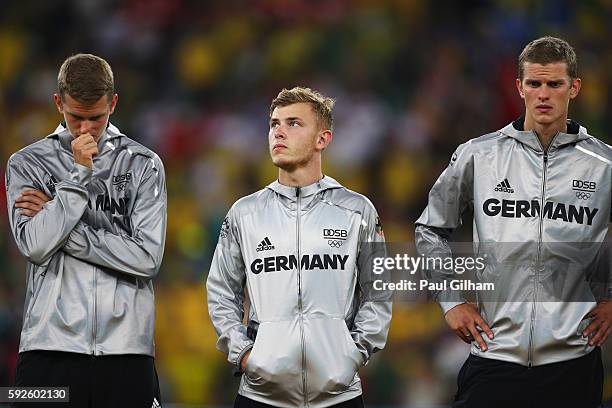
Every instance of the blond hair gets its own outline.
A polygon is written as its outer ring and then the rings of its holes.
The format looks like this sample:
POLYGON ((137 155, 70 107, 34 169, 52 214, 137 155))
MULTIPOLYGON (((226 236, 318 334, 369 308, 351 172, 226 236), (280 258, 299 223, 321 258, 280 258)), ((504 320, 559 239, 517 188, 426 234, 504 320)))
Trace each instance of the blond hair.
POLYGON ((332 130, 333 128, 333 117, 332 113, 335 102, 335 100, 307 87, 295 87, 291 89, 284 88, 280 91, 276 98, 274 98, 271 104, 269 114, 271 118, 274 108, 283 107, 298 103, 309 103, 317 117, 319 124, 322 128, 332 130))

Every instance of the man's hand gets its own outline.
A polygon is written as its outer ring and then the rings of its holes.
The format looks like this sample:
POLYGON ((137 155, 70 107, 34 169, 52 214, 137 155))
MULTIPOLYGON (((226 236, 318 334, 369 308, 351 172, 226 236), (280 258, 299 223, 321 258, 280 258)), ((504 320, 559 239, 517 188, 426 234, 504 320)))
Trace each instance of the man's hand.
POLYGON ((487 324, 483 319, 475 305, 466 303, 454 307, 445 314, 445 318, 449 326, 461 340, 469 344, 475 340, 482 351, 487 351, 487 346, 480 334, 478 327, 488 335, 489 339, 493 339, 494 335, 487 324))
POLYGON ((246 365, 248 360, 251 353, 251 350, 250 350, 246 352, 242 358, 240 365, 241 370, 243 373, 246 369, 246 365))
POLYGON ((591 337, 589 341, 589 345, 594 346, 601 346, 607 339, 612 328, 612 302, 608 301, 602 301, 590 312, 587 314, 585 318, 593 318, 592 322, 589 325, 583 332, 583 337, 591 337))
POLYGON ((85 133, 73 139, 71 143, 74 159, 75 163, 88 167, 93 170, 93 157, 99 153, 97 143, 91 134, 85 133))
POLYGON ((33 217, 37 214, 42 210, 44 204, 51 200, 44 193, 38 190, 27 190, 20 195, 16 200, 14 206, 21 209, 20 214, 28 216, 33 217))

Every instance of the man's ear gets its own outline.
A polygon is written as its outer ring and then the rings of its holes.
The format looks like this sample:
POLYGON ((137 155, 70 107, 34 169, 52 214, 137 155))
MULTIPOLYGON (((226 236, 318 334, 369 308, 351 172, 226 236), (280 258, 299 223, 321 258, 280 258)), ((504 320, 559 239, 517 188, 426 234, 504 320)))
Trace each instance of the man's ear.
POLYGON ((516 80, 516 86, 520 96, 523 100, 525 97, 525 96, 522 85, 522 81, 518 78, 516 80))
POLYGON ((331 130, 322 130, 318 133, 316 143, 317 150, 321 151, 325 150, 331 141, 333 137, 333 134, 331 130))
POLYGON ((580 78, 576 78, 572 80, 570 91, 570 99, 574 99, 578 94, 581 88, 581 80, 580 78))
POLYGON ((118 94, 114 94, 111 101, 110 106, 110 113, 108 114, 112 114, 114 111, 118 101, 118 94))
POLYGON ((54 94, 54 102, 57 109, 59 113, 63 115, 63 107, 61 97, 58 93, 54 94))

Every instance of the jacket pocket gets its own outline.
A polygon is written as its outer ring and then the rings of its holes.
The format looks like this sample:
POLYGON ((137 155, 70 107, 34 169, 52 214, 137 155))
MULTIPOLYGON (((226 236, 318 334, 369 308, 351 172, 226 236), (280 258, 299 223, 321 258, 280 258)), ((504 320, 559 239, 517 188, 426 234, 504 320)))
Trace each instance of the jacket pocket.
POLYGON ((42 287, 45 281, 47 269, 49 264, 43 266, 32 266, 32 282, 31 291, 28 291, 29 297, 30 297, 26 314, 26 316, 29 320, 37 300, 38 300, 42 287))
POLYGON ((300 397, 303 393, 302 376, 302 358, 301 335, 298 321, 266 322, 261 322, 259 326, 256 339, 246 364, 244 378, 247 389, 251 392, 266 398, 282 401, 301 401, 300 397))
POLYGON ((363 357, 354 342, 343 319, 327 317, 323 318, 305 320, 306 344, 307 387, 310 401, 316 402, 319 397, 324 399, 330 394, 340 394, 347 391, 352 386, 357 386, 360 381, 357 373, 363 362, 363 357))

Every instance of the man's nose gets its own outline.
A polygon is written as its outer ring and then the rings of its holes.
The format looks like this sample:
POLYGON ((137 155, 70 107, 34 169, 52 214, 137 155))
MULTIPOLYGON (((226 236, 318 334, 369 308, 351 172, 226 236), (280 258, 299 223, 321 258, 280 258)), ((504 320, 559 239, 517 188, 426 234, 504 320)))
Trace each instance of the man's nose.
POLYGON ((541 87, 540 88, 538 94, 538 99, 543 100, 548 100, 550 96, 550 92, 548 88, 549 87, 543 86, 541 87))
POLYGON ((81 134, 90 133, 91 129, 92 129, 92 125, 91 121, 87 120, 84 120, 80 122, 79 133, 81 134))
POLYGON ((277 138, 285 138, 286 136, 286 134, 283 128, 279 124, 274 130, 274 137, 277 138))

